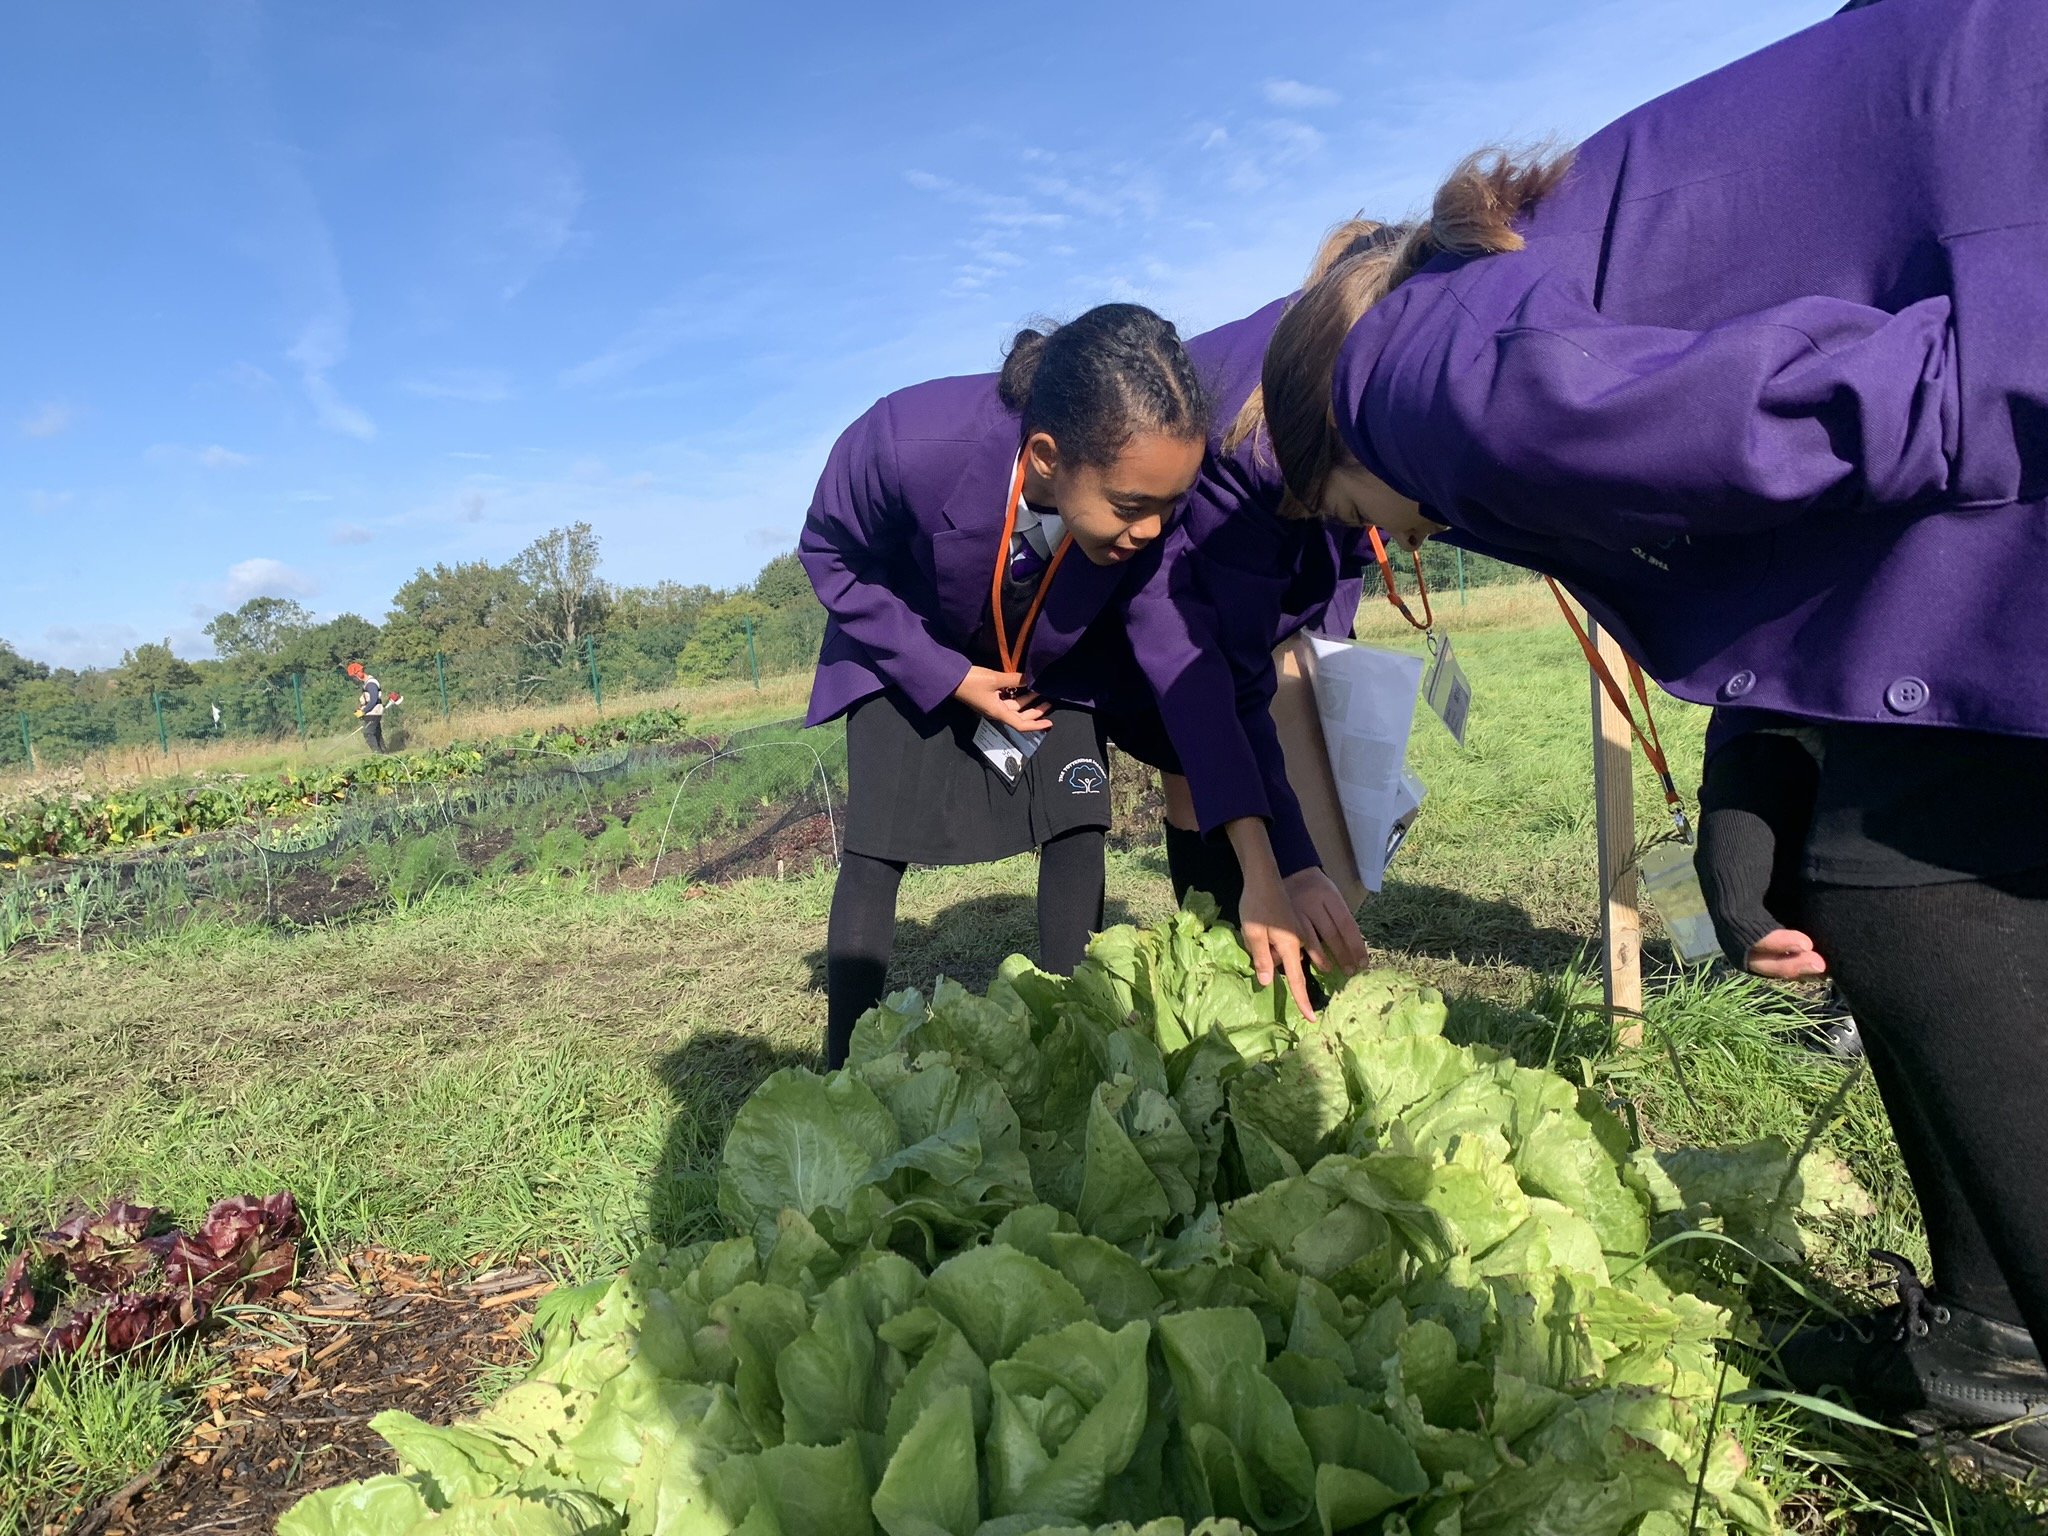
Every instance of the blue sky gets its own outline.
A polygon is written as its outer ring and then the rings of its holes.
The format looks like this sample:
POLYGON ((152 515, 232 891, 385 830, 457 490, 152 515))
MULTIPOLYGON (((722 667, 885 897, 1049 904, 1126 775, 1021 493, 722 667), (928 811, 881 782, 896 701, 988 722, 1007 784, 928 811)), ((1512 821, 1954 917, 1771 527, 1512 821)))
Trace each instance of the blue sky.
POLYGON ((132 0, 6 7, 0 26, 0 202, 10 217, 0 252, 0 637, 47 662, 101 665, 145 638, 204 655, 203 620, 258 592, 381 620, 390 593, 421 564, 509 555, 547 527, 585 518, 599 531, 611 580, 738 583, 792 541, 831 438, 880 393, 931 376, 991 368, 1018 323, 1117 297, 1152 303, 1191 333, 1248 312, 1293 286, 1321 230, 1349 212, 1407 213, 1466 149, 1501 138, 1579 137, 1630 106, 1827 15, 1833 0, 1291 0, 1291 4, 773 5, 356 0, 347 5, 132 0))

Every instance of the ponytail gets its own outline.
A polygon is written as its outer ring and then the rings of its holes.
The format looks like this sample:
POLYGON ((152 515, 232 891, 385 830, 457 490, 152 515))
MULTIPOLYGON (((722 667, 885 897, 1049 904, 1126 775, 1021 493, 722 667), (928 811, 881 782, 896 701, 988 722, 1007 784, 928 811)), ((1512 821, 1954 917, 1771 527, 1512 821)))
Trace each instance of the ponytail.
POLYGON ((1225 448, 1231 451, 1264 430, 1278 461, 1287 490, 1281 509, 1284 516, 1314 518, 1325 479, 1342 455, 1329 395, 1338 357, 1351 330, 1370 308, 1442 253, 1474 257, 1520 250, 1525 242, 1517 225, 1535 204, 1558 184, 1570 166, 1570 152, 1540 149, 1518 157, 1494 147, 1467 156, 1437 189, 1428 218, 1405 224, 1375 224, 1362 218, 1345 222, 1326 238, 1312 266, 1302 296, 1281 319, 1265 354, 1261 382, 1233 423, 1225 448))
POLYGON ((1105 304, 1047 331, 1020 329, 1006 354, 998 388, 1003 405, 1020 413, 1024 438, 1043 431, 1054 439, 1064 460, 1100 467, 1113 463, 1127 442, 1141 432, 1159 433, 1186 441, 1204 441, 1209 428, 1210 402, 1174 326, 1150 310, 1134 304, 1105 304))
POLYGON ((1030 398, 1032 386, 1048 340, 1047 333, 1028 327, 1017 332, 1007 350, 999 381, 999 396, 1003 404, 1011 410, 1022 412, 1030 398))

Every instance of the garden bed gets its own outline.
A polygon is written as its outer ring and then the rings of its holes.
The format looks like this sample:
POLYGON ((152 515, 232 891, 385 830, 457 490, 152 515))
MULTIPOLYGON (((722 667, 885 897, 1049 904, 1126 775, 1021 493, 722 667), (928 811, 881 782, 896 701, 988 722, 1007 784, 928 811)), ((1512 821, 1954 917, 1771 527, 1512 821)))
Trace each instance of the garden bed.
POLYGON ((219 1354, 225 1372, 201 1397, 202 1416, 191 1434, 161 1462, 71 1526, 76 1536, 180 1536, 200 1532, 247 1536, 272 1530, 278 1516, 305 1493, 389 1470, 390 1450, 368 1427, 375 1414, 396 1409, 443 1423, 489 1389, 491 1380, 523 1364, 533 1302, 553 1284, 545 1271, 524 1265, 458 1279, 415 1258, 373 1249, 354 1256, 280 1299, 283 1310, 253 1319, 219 1354))

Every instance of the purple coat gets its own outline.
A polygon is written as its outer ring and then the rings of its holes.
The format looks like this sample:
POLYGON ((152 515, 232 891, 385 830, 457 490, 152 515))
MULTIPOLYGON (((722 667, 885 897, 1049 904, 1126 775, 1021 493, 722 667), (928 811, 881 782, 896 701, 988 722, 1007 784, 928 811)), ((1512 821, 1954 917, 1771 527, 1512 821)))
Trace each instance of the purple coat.
POLYGON ((1186 346, 1217 406, 1211 448, 1180 523, 1169 539, 1163 576, 1131 597, 1135 635, 1163 633, 1171 621, 1142 622, 1147 610, 1168 603, 1176 610, 1180 642, 1139 649, 1139 665, 1150 675, 1165 726, 1188 778, 1199 822, 1205 832, 1244 816, 1266 816, 1282 874, 1313 866, 1319 860, 1288 779, 1270 708, 1276 685, 1271 653, 1280 642, 1303 629, 1349 635, 1370 555, 1362 531, 1277 515, 1283 486, 1271 454, 1249 445, 1225 455, 1220 442, 1257 382, 1265 346, 1290 299, 1283 297, 1251 315, 1191 339, 1186 346))
POLYGON ((1345 344, 1332 400, 1351 451, 1481 550, 1560 576, 1664 685, 1679 697, 1830 721, 1904 721, 2048 736, 2048 205, 2048 7, 2035 0, 1892 0, 1832 18, 1629 113, 1585 143, 1567 180, 1532 214, 1524 252, 1464 261, 1442 257, 1365 316, 1345 344))
MULTIPOLYGON (((1012 475, 1021 439, 1020 416, 1000 403, 996 374, 937 379, 884 397, 841 435, 828 458, 800 537, 798 554, 829 616, 806 722, 828 722, 869 696, 894 686, 922 713, 942 706, 969 671, 967 648, 985 621, 1012 475)), ((1100 567, 1074 554, 1061 562, 1030 638, 1022 669, 1048 696, 1092 705, 1100 679, 1091 667, 1060 665, 1121 590, 1144 583, 1159 567, 1163 542, 1118 566, 1100 567)))

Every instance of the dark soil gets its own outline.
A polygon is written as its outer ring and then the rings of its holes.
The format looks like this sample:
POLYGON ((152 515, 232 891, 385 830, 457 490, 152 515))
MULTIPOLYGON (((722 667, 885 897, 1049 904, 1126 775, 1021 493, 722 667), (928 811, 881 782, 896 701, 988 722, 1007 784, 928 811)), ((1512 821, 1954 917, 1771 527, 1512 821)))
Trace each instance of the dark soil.
POLYGON ((699 845, 691 854, 695 862, 689 878, 697 883, 723 883, 751 877, 776 878, 807 874, 820 863, 831 863, 838 857, 831 820, 822 809, 802 804, 782 810, 765 812, 752 825, 740 831, 699 845))
POLYGON ((281 1315, 262 1314, 221 1350, 226 1373, 202 1398, 206 1415, 185 1442, 156 1467, 73 1526, 74 1536, 178 1536, 198 1532, 251 1536, 272 1530, 279 1516, 309 1491, 396 1470, 391 1451, 368 1427, 373 1415, 396 1408, 434 1423, 447 1423, 475 1405, 479 1377, 487 1368, 516 1366, 528 1358, 524 1338, 535 1299, 552 1285, 539 1268, 497 1270, 458 1281, 420 1260, 373 1249, 277 1300, 281 1315))
POLYGON ((296 926, 310 927, 329 923, 381 898, 381 893, 358 859, 335 874, 316 865, 289 871, 274 878, 271 886, 269 915, 273 921, 296 926))

